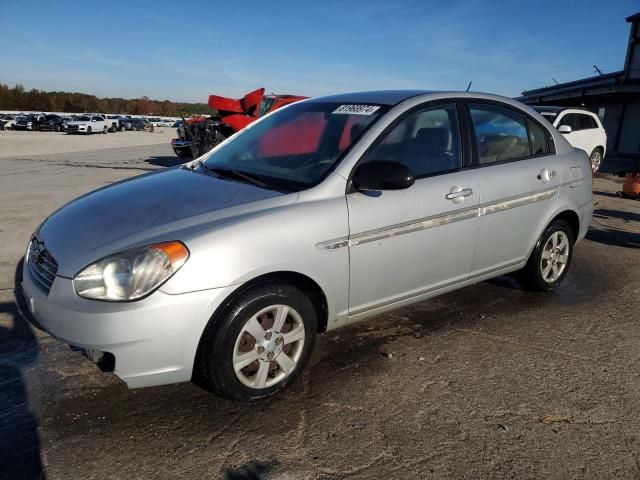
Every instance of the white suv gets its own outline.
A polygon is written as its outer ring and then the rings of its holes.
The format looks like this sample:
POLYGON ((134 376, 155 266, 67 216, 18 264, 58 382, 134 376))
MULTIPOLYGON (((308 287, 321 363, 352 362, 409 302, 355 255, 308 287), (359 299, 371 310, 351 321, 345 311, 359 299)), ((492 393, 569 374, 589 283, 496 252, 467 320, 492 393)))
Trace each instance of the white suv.
POLYGON ((583 150, 589 155, 593 172, 597 172, 600 168, 606 151, 607 137, 606 133, 598 116, 594 113, 584 109, 560 107, 536 106, 532 107, 537 111, 564 135, 566 139, 572 146, 583 150))
POLYGON ((78 133, 83 133, 89 135, 93 133, 101 133, 106 134, 109 128, 105 116, 93 114, 93 115, 87 114, 79 117, 75 120, 67 123, 67 134, 78 133))

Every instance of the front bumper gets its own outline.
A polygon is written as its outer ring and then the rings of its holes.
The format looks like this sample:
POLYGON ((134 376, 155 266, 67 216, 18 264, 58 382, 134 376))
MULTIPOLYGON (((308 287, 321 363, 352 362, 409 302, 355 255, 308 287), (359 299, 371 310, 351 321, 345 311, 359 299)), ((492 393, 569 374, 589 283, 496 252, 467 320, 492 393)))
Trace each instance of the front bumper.
POLYGON ((27 305, 38 326, 60 340, 75 347, 109 353, 115 357, 114 373, 127 383, 129 388, 135 388, 187 381, 191 379, 196 350, 204 328, 214 311, 234 288, 230 287, 175 295, 157 291, 147 298, 133 302, 107 302, 84 299, 75 294, 71 279, 56 277, 47 295, 33 280, 25 262, 22 287, 27 305))

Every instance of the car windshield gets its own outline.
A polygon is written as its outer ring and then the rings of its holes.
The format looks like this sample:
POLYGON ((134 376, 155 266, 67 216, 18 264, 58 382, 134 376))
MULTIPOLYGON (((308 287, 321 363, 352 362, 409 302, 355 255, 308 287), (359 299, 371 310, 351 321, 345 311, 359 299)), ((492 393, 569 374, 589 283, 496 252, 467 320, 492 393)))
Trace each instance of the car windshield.
POLYGON ((237 176, 258 178, 264 186, 287 191, 295 191, 311 187, 317 184, 332 170, 343 154, 366 129, 387 110, 385 106, 344 104, 329 102, 303 102, 290 105, 249 126, 231 141, 224 144, 206 157, 204 164, 209 170, 232 172, 237 176))
POLYGON ((89 116, 81 116, 76 119, 78 121, 89 121, 91 120, 89 116))
POLYGON ((18 116, 14 119, 17 121, 23 121, 27 119, 27 117, 23 116, 18 116))

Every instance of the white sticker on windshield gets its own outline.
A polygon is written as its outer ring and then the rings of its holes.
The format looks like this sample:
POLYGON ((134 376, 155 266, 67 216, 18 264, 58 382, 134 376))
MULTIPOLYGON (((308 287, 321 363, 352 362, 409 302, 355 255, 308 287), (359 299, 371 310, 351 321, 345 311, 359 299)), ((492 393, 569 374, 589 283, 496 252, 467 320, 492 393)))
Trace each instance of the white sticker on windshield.
POLYGON ((334 114, 341 114, 364 115, 370 115, 377 111, 381 107, 372 105, 342 105, 332 112, 334 114))

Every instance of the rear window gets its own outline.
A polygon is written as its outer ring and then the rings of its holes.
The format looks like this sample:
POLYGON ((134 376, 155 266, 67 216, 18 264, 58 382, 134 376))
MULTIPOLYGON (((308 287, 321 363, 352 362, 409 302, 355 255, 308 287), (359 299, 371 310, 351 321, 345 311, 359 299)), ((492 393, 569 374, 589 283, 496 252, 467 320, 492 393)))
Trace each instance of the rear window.
POLYGON ((503 161, 521 159, 533 156, 538 156, 553 153, 555 149, 551 135, 548 131, 526 114, 518 112, 508 108, 489 104, 470 104, 470 110, 475 132, 479 162, 481 164, 486 164, 503 161))
POLYGON ((484 164, 521 158, 529 156, 529 141, 524 117, 509 109, 493 105, 470 104, 470 111, 474 127, 480 164, 484 164))

